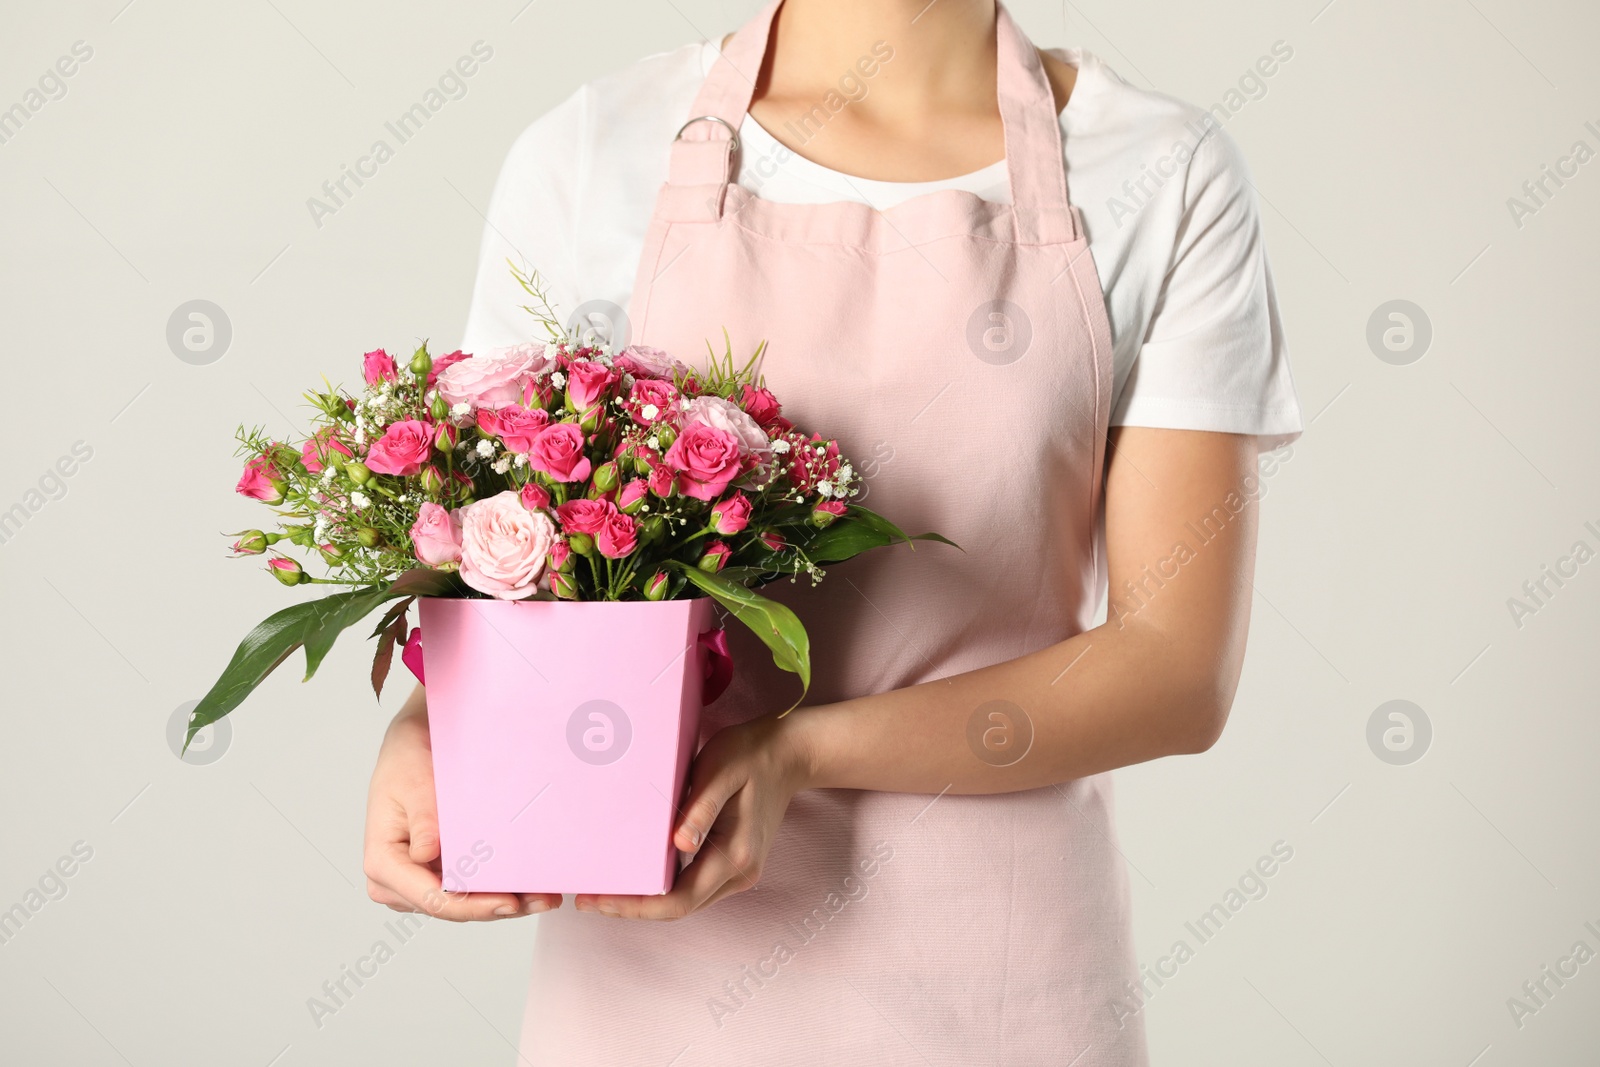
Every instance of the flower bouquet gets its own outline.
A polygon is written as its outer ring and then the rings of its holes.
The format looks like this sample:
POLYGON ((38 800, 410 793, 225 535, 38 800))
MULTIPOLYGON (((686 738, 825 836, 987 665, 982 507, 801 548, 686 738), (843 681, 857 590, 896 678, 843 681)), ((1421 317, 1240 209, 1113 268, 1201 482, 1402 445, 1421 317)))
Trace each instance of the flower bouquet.
POLYGON ((339 591, 282 609, 253 629, 189 719, 188 739, 238 706, 292 651, 303 647, 309 680, 342 632, 381 609, 371 679, 379 695, 396 651, 427 688, 444 864, 464 891, 661 893, 676 874, 670 832, 697 736, 699 708, 726 686, 732 667, 712 604, 754 631, 805 692, 810 683, 809 640, 798 617, 755 589, 778 578, 821 580, 824 566, 877 547, 915 540, 885 518, 852 502, 860 477, 835 442, 793 425, 759 375, 760 350, 740 365, 730 349, 696 369, 654 349, 634 345, 615 352, 564 335, 534 275, 519 275, 551 340, 468 354, 431 355, 425 342, 403 363, 380 349, 365 354, 361 392, 333 388, 306 394, 315 412, 309 437, 297 445, 240 429, 244 470, 236 491, 279 510, 277 529, 236 534, 236 555, 268 555, 267 571, 285 585, 329 585, 339 591), (325 565, 320 577, 283 551, 287 545, 325 565))

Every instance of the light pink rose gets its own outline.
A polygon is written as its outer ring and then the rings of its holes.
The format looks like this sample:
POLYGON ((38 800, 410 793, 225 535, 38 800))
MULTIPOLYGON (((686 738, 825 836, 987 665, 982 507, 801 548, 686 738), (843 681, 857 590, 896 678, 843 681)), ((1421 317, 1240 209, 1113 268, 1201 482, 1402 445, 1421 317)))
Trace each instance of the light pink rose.
POLYGON ((472 358, 470 354, 458 350, 435 358, 432 362, 426 381, 427 387, 433 387, 436 383, 438 376, 455 363, 472 358))
POLYGON ((612 559, 624 557, 633 551, 637 544, 638 525, 633 518, 619 512, 613 507, 598 530, 594 534, 596 545, 602 555, 612 559))
POLYGON ((557 481, 564 482, 584 481, 589 476, 592 464, 584 453, 585 437, 581 428, 574 423, 562 422, 548 426, 535 437, 529 452, 529 464, 533 469, 548 474, 557 481))
POLYGON ((398 373, 396 363, 382 348, 365 353, 363 363, 363 375, 367 385, 372 386, 382 381, 396 381, 398 373))
POLYGON ((629 345, 612 361, 615 367, 638 378, 671 380, 675 372, 686 370, 686 366, 671 358, 665 351, 647 346, 629 345))
POLYGON ((372 445, 363 461, 370 470, 380 474, 410 476, 419 473, 431 454, 434 443, 434 431, 427 423, 417 420, 408 420, 389 425, 379 440, 372 445))
POLYGON ((410 531, 416 557, 421 562, 432 567, 460 561, 462 557, 461 540, 461 522, 459 511, 452 512, 435 503, 425 502, 420 507, 417 519, 410 531))
POLYGON ((691 400, 683 415, 685 427, 698 423, 728 432, 736 439, 742 454, 764 461, 770 454, 770 441, 758 422, 735 404, 716 396, 702 396, 691 400))
POLYGON ((534 438, 549 422, 549 413, 540 409, 530 410, 519 405, 510 405, 497 411, 481 410, 477 414, 478 428, 501 439, 507 449, 514 453, 526 453, 531 449, 534 438))
POLYGON ((745 467, 738 440, 732 432, 699 421, 686 426, 664 456, 665 464, 678 473, 678 487, 685 495, 702 500, 714 500, 724 492, 732 480, 743 472, 745 467))
POLYGON ((496 410, 522 402, 525 388, 534 374, 550 367, 551 361, 545 354, 545 345, 527 343, 498 349, 454 363, 439 374, 436 383, 439 394, 452 406, 464 403, 474 408, 496 410))
POLYGON ((514 491, 508 490, 490 498, 473 503, 459 510, 462 532, 461 578, 474 590, 502 600, 520 600, 534 594, 544 573, 548 555, 557 539, 556 527, 546 513, 527 509, 514 491))

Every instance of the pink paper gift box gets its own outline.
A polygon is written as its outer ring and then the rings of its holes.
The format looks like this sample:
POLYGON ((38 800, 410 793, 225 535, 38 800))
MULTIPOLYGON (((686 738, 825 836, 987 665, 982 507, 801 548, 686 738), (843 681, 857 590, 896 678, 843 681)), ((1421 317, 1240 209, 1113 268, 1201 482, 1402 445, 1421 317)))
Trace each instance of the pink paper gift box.
POLYGON ((707 664, 718 667, 702 636, 714 629, 711 600, 703 599, 645 602, 538 602, 421 598, 424 670, 446 890, 649 895, 669 891, 678 868, 672 836, 697 738, 707 664))

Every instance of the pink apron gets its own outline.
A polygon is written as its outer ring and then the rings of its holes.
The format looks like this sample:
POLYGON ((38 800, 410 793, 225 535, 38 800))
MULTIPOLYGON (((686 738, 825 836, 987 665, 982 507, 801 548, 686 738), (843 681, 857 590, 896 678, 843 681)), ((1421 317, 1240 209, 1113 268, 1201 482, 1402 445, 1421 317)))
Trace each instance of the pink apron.
MULTIPOLYGON (((964 191, 940 190, 880 212, 859 203, 792 205, 762 201, 732 182, 735 131, 746 114, 777 2, 735 35, 695 101, 681 134, 650 225, 630 309, 638 340, 693 362, 727 330, 739 356, 767 340, 764 374, 796 423, 833 435, 866 478, 867 503, 909 529, 941 531, 965 547, 882 550, 832 568, 824 583, 766 586, 798 611, 813 637, 813 704, 890 690, 1009 660, 1089 628, 1105 577, 1098 525, 1111 380, 1109 322, 1079 214, 1068 202, 1058 114, 1038 55, 1002 7, 998 17, 998 87, 1013 204, 992 204, 964 191)), ((1125 868, 1115 845, 1110 780, 1102 775, 1052 788, 983 798, 818 790, 795 797, 758 886, 677 923, 634 922, 564 909, 541 918, 521 1047, 528 1062, 548 1066, 893 1065, 1126 1067, 1146 1063, 1143 1028, 1124 983, 1135 982, 1125 868)), ((765 648, 734 626, 735 683, 707 712, 707 732, 788 705, 797 683, 772 668, 765 648)))

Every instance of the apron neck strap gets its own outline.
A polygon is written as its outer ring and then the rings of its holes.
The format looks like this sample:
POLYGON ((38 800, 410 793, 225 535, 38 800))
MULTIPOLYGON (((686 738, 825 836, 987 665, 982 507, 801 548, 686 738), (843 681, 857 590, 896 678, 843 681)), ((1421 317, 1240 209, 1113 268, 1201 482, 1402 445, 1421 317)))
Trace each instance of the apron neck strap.
MULTIPOLYGON (((1076 235, 1074 213, 1069 205, 1059 117, 1051 87, 1038 54, 1002 4, 997 2, 997 94, 1003 129, 1009 187, 1020 240, 1029 243, 1070 239, 1076 235)), ((767 51, 772 23, 782 0, 771 0, 761 12, 736 32, 713 65, 671 150, 669 183, 675 186, 727 186, 733 179, 739 143, 737 132, 748 110, 767 51)), ((715 196, 712 209, 719 214, 723 196, 715 196)))

